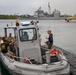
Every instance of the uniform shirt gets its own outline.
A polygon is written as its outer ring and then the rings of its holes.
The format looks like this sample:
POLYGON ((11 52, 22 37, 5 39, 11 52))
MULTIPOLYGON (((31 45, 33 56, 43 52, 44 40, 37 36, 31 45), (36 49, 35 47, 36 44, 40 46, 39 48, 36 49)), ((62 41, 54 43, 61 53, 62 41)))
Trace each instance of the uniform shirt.
POLYGON ((53 34, 49 34, 49 38, 48 39, 51 44, 53 41, 53 34))
POLYGON ((10 43, 12 41, 13 37, 8 37, 7 39, 10 43))

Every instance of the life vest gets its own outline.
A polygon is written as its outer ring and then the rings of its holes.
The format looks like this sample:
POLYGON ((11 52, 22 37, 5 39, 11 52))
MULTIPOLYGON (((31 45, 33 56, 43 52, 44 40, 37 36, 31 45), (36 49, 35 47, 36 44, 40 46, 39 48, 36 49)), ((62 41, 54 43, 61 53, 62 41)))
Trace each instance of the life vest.
POLYGON ((3 53, 7 53, 8 52, 7 49, 7 45, 4 43, 2 43, 1 46, 1 52, 3 53))
POLYGON ((51 55, 57 55, 61 52, 59 50, 55 49, 51 49, 50 52, 51 55))

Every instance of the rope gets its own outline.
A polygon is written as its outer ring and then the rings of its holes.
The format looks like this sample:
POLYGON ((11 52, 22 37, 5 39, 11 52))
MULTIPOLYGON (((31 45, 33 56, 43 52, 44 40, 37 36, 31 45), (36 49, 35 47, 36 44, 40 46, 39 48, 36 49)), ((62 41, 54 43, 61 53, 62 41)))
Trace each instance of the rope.
MULTIPOLYGON (((14 56, 10 54, 7 54, 7 56, 10 56, 14 58, 20 59, 24 59, 26 58, 14 56)), ((32 63, 27 57, 26 60, 28 60, 31 65, 32 63)))

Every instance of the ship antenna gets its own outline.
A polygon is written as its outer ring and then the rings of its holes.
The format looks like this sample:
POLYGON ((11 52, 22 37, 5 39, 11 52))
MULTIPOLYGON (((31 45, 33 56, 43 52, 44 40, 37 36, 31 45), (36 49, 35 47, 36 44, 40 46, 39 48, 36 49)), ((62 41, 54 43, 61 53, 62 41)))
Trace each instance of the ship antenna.
POLYGON ((51 13, 50 2, 48 2, 48 4, 49 16, 50 18, 51 13))

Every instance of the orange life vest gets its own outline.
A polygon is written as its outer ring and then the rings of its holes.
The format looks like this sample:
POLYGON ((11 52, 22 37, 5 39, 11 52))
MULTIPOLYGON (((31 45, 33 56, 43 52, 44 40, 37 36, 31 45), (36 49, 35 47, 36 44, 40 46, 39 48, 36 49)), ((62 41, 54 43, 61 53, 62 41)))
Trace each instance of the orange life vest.
POLYGON ((55 49, 51 49, 50 52, 51 55, 57 55, 61 52, 60 51, 55 49))

